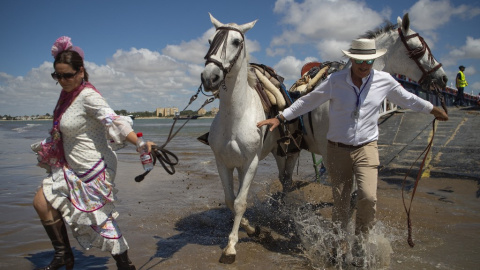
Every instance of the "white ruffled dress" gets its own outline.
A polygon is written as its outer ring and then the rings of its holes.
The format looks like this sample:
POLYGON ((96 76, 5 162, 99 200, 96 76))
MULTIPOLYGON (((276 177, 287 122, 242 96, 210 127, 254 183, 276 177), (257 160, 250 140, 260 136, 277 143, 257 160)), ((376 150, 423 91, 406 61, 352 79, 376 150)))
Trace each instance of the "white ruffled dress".
POLYGON ((82 247, 86 249, 97 247, 104 251, 109 251, 114 255, 122 253, 128 249, 128 245, 115 220, 118 215, 114 205, 116 189, 114 187, 114 181, 117 170, 117 157, 111 146, 110 142, 114 141, 116 145, 124 145, 126 136, 132 131, 132 122, 129 117, 117 116, 100 94, 90 88, 85 88, 73 102, 63 115, 60 124, 65 155, 67 163, 63 168, 52 167, 52 173, 43 180, 43 191, 46 198, 54 208, 60 211, 65 221, 69 224, 74 236, 82 247))

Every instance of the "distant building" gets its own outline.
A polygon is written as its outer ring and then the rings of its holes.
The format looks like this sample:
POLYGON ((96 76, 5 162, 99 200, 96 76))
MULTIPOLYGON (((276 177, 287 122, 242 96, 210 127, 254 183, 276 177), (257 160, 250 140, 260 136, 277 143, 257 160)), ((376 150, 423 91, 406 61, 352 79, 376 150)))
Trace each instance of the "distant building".
POLYGON ((212 115, 216 115, 218 113, 219 109, 220 108, 213 107, 211 110, 212 115))
POLYGON ((172 116, 176 115, 174 114, 179 112, 179 111, 177 107, 171 107, 169 108, 157 108, 156 111, 156 116, 158 117, 160 116, 165 117, 172 116))
POLYGON ((200 108, 202 109, 198 110, 198 115, 203 116, 206 114, 206 110, 204 108, 200 108))

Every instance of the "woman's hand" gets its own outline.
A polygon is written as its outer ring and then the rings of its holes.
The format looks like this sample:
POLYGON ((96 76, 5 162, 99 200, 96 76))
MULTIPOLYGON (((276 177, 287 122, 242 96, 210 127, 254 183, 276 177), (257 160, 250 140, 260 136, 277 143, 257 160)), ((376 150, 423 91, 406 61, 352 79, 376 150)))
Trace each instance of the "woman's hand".
POLYGON ((153 143, 155 142, 147 141, 146 143, 148 148, 148 152, 151 153, 152 151, 152 146, 157 144, 153 143))
MULTIPOLYGON (((135 132, 133 131, 127 135, 126 140, 133 144, 133 145, 137 145, 137 141, 138 139, 135 132)), ((151 153, 152 146, 157 144, 154 144, 156 143, 150 141, 146 141, 146 144, 148 148, 148 152, 151 153)), ((139 152, 139 150, 137 147, 137 152, 139 152)))

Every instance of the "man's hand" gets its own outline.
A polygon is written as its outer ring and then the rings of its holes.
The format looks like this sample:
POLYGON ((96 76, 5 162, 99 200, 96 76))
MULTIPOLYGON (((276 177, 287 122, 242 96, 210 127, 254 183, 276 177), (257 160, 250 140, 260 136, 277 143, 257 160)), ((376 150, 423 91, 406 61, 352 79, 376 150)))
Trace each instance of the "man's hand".
POLYGON ((436 119, 440 121, 446 121, 448 120, 448 116, 447 114, 442 108, 438 107, 434 107, 431 111, 430 113, 435 116, 436 119))
POLYGON ((268 119, 261 121, 257 123, 257 127, 259 128, 265 125, 271 126, 270 129, 270 131, 273 131, 280 123, 280 121, 276 118, 272 118, 268 119))

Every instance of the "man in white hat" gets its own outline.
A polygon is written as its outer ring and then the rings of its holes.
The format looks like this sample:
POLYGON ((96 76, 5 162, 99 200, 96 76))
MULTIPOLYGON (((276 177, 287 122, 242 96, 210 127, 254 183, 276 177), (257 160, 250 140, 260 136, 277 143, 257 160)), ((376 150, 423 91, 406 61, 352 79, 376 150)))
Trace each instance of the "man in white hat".
POLYGON ((339 223, 342 229, 346 229, 349 221, 350 198, 354 179, 358 187, 357 194, 357 210, 355 228, 355 234, 366 236, 373 225, 375 219, 377 195, 376 196, 379 160, 379 156, 377 147, 378 131, 379 107, 385 98, 404 108, 409 108, 418 112, 433 114, 436 119, 443 121, 449 120, 447 115, 440 107, 435 107, 429 102, 420 98, 404 89, 389 73, 372 69, 375 59, 385 54, 387 49, 376 49, 374 39, 357 39, 352 42, 350 50, 346 51, 342 50, 346 56, 350 58, 351 67, 331 74, 328 78, 315 87, 311 92, 296 101, 276 117, 259 122, 257 126, 269 125, 271 132, 279 125, 280 121, 291 120, 309 112, 325 102, 330 101, 329 112, 329 127, 327 135, 328 142, 327 157, 327 167, 332 186, 334 204, 332 214, 332 220, 339 223))

